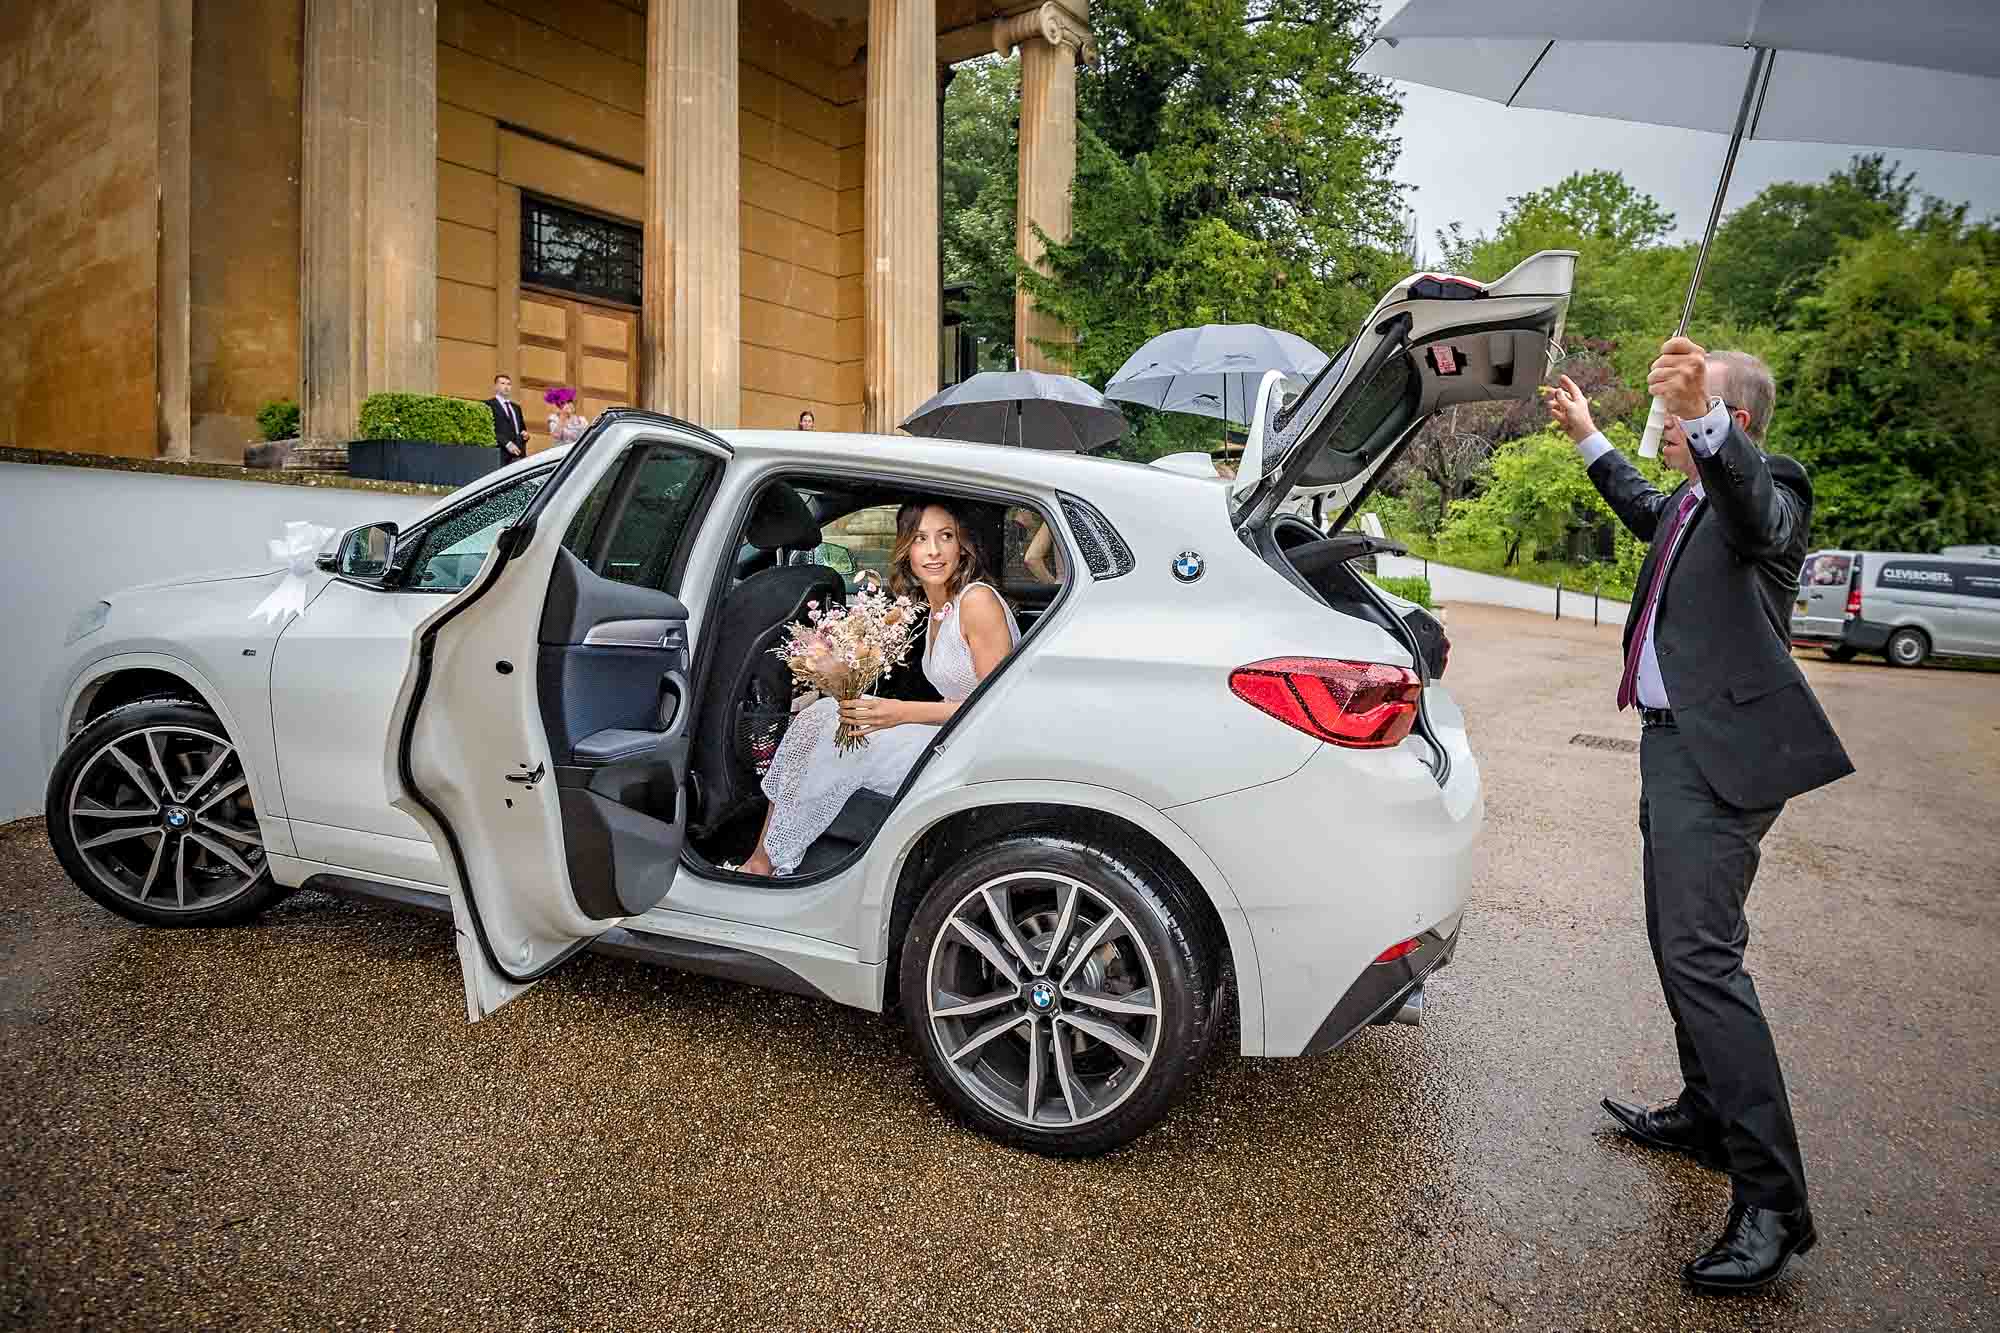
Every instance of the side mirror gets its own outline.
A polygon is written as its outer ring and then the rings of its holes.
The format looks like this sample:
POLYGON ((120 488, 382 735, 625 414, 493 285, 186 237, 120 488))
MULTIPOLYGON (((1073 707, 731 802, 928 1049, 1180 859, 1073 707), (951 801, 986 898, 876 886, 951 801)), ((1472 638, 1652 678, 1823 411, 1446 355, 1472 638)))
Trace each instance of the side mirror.
POLYGON ((365 581, 380 581, 388 574, 399 526, 393 521, 356 527, 345 533, 332 551, 320 555, 317 562, 320 568, 350 578, 365 581))

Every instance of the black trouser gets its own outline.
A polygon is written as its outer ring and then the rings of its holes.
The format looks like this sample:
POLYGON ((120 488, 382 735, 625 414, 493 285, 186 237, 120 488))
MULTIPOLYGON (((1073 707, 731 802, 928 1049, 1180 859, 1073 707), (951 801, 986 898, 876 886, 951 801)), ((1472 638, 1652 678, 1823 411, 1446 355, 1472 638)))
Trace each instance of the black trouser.
POLYGON ((1679 731, 1670 726, 1648 726, 1642 734, 1640 826, 1644 847, 1644 886, 1648 935, 1675 1031, 1684 1081, 1681 1103, 1692 1116, 1716 1127, 1726 1150, 1736 1199, 1760 1206, 1788 1210, 1805 1203, 1806 1187, 1794 1122, 1774 1042, 1743 959, 1748 936, 1745 902, 1759 863, 1759 843, 1784 807, 1744 811, 1720 800, 1703 777, 1679 731))

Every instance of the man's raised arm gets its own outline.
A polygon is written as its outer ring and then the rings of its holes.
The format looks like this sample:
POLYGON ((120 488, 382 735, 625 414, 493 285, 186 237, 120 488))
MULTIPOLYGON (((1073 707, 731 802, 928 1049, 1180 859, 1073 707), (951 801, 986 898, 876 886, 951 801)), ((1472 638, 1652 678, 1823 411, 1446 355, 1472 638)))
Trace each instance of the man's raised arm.
POLYGON ((1777 476, 1763 451, 1750 439, 1722 398, 1712 396, 1708 383, 1708 353, 1689 339, 1670 339, 1649 374, 1649 387, 1659 394, 1684 431, 1711 510, 1722 522, 1726 541, 1740 554, 1753 560, 1781 556, 1794 562, 1802 556, 1812 503, 1810 485, 1801 468, 1783 459, 1784 476, 1777 476))
POLYGON ((1589 478, 1623 524, 1642 542, 1651 542, 1668 498, 1647 480, 1639 470, 1619 453, 1593 424, 1586 396, 1570 378, 1564 375, 1548 392, 1552 423, 1567 432, 1587 465, 1589 478))

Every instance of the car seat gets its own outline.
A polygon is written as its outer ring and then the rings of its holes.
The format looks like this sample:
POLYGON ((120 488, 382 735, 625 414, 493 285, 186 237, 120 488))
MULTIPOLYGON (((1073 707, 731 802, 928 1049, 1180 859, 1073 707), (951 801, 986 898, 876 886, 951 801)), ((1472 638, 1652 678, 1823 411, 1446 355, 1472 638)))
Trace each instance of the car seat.
POLYGON ((792 689, 789 667, 773 654, 786 626, 804 619, 810 602, 837 605, 846 592, 841 575, 823 564, 786 564, 786 552, 811 552, 822 543, 820 527, 803 496, 790 485, 775 483, 758 495, 745 531, 745 542, 776 557, 776 565, 751 575, 726 592, 712 627, 713 638, 694 737, 692 834, 699 837, 714 833, 762 800, 759 781, 788 719, 792 689))

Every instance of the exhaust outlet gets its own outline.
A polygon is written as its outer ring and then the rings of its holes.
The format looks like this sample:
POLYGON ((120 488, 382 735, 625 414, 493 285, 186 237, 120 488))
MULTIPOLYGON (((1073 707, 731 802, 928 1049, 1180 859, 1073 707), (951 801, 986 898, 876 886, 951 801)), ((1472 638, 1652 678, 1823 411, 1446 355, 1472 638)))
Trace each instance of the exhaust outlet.
POLYGON ((1421 1026, 1425 1003, 1424 988, 1420 985, 1407 995, 1393 1017, 1393 1022, 1414 1027, 1421 1026))

